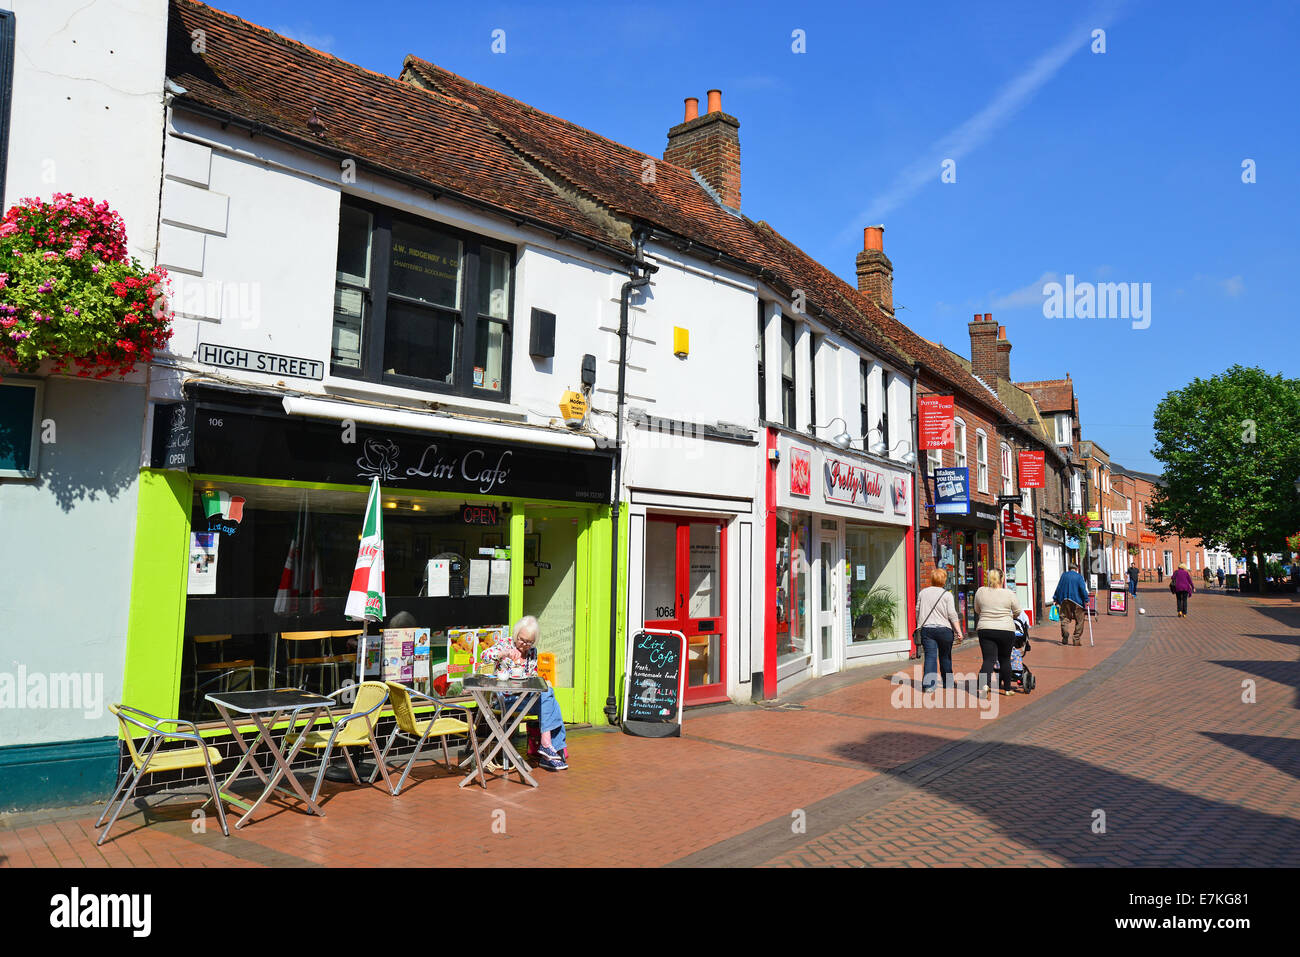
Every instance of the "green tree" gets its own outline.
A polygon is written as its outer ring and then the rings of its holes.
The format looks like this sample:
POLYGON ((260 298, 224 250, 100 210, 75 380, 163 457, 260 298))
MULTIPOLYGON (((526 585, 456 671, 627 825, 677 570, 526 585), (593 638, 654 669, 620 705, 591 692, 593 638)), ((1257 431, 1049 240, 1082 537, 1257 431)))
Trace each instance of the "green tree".
POLYGON ((1300 499, 1295 484, 1300 472, 1300 381, 1237 365, 1209 379, 1196 379, 1182 389, 1168 393, 1154 412, 1155 457, 1163 463, 1165 486, 1156 490, 1150 511, 1157 532, 1200 538, 1210 545, 1223 545, 1238 554, 1252 552, 1262 569, 1264 552, 1283 549, 1286 537, 1300 527, 1300 499))

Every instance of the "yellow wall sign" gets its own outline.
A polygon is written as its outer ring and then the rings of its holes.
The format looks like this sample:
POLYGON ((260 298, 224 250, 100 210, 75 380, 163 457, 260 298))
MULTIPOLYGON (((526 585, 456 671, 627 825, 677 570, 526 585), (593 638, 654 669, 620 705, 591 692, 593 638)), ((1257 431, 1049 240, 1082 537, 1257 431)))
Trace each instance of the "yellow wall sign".
POLYGON ((587 400, 579 393, 571 391, 566 391, 559 405, 562 417, 567 421, 576 421, 580 422, 585 419, 588 409, 587 400))

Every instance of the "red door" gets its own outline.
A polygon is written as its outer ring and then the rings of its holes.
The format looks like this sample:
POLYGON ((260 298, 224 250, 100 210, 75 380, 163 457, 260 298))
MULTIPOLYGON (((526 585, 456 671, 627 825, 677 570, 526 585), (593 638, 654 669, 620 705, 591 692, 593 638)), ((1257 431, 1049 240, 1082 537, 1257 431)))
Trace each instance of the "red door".
POLYGON ((685 705, 727 700, 726 688, 725 595, 722 578, 725 567, 725 528, 717 521, 650 516, 647 525, 644 620, 648 627, 678 630, 686 636, 688 654, 685 705))

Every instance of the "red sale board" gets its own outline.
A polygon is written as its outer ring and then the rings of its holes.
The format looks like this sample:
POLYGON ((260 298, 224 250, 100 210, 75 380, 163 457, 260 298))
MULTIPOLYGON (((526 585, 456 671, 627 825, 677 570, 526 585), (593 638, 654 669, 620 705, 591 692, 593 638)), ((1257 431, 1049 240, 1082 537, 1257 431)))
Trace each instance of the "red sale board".
POLYGON ((919 424, 919 442, 921 450, 955 449, 954 411, 953 396, 920 396, 918 400, 919 424))
POLYGON ((1019 488, 1045 488, 1045 451, 1018 451, 1019 488))

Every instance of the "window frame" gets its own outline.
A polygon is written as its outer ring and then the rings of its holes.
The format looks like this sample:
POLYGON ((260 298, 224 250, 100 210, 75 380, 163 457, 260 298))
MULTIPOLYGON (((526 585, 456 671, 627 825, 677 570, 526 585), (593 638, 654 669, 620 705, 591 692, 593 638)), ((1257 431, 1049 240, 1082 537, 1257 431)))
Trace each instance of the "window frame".
POLYGON ((1001 494, 1008 495, 1013 494, 1015 486, 1015 480, 1012 450, 1008 443, 1002 442, 1000 446, 1000 454, 1002 466, 1001 485, 1001 494))
POLYGON ((797 323, 791 318, 783 313, 781 317, 781 346, 782 350, 781 361, 782 397, 781 422, 784 427, 792 430, 797 428, 797 402, 796 398, 797 374, 797 350, 798 330, 797 323), (787 328, 790 333, 789 345, 790 375, 785 375, 786 357, 785 349, 787 345, 786 334, 787 328))
POLYGON ((760 298, 757 303, 757 328, 758 336, 757 340, 758 360, 757 364, 758 382, 758 400, 759 422, 766 422, 766 379, 765 356, 765 341, 766 323, 765 318, 766 304, 760 298))
POLYGON ((976 435, 977 492, 987 493, 989 489, 988 435, 982 428, 977 428, 976 435))
POLYGON ((808 433, 815 437, 815 431, 814 426, 817 422, 817 355, 821 336, 809 329, 809 346, 810 414, 808 424, 808 433))
POLYGON ((954 466, 958 468, 969 467, 968 458, 966 447, 967 428, 964 420, 959 417, 954 417, 954 466))
POLYGON ((32 480, 40 477, 40 453, 42 426, 44 407, 44 379, 19 378, 12 375, 0 382, 0 388, 27 389, 32 390, 32 418, 28 454, 28 469, 16 469, 0 468, 0 480, 32 480))
POLYGON ((860 358, 859 362, 860 408, 860 422, 863 447, 864 451, 869 449, 870 419, 870 376, 871 368, 870 364, 866 359, 860 358))
POLYGON ((13 98, 13 76, 16 41, 16 15, 10 10, 0 10, 0 200, 5 198, 10 123, 13 98))
POLYGON ((344 194, 340 202, 340 223, 343 207, 352 207, 371 214, 369 286, 364 288, 338 278, 337 265, 338 236, 335 248, 336 263, 334 285, 361 290, 363 296, 361 366, 358 370, 333 363, 334 312, 331 316, 330 376, 438 394, 506 403, 510 402, 518 246, 438 221, 344 194), (400 222, 440 233, 461 242, 461 256, 458 303, 455 309, 391 292, 392 227, 400 222), (443 316, 454 314, 459 324, 453 368, 455 382, 445 383, 383 370, 390 301, 405 303, 443 316), (473 375, 479 320, 503 324, 501 391, 474 386, 473 375), (505 319, 493 318, 482 310, 489 304, 479 302, 478 278, 485 251, 501 252, 509 258, 509 290, 505 319))

